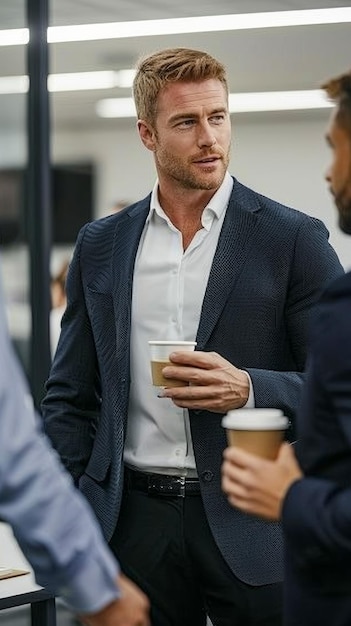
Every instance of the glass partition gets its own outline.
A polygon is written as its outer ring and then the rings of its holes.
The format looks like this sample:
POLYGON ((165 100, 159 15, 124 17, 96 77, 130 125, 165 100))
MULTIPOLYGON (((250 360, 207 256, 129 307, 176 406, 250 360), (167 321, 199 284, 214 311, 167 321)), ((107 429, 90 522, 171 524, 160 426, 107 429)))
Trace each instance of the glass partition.
MULTIPOLYGON (((23 79, 26 73, 26 45, 21 45, 0 47, 0 75, 2 79, 0 90, 0 239, 2 262, 2 276, 7 306, 9 328, 15 347, 26 370, 28 372, 29 354, 29 344, 31 328, 29 281, 29 263, 25 213, 25 173, 27 165, 26 104, 25 83, 23 79), (4 78, 13 76, 17 78, 9 80, 7 90, 4 78)), ((22 29, 26 27, 26 9, 25 0, 18 0, 1 8, 2 24, 2 29, 22 29)))

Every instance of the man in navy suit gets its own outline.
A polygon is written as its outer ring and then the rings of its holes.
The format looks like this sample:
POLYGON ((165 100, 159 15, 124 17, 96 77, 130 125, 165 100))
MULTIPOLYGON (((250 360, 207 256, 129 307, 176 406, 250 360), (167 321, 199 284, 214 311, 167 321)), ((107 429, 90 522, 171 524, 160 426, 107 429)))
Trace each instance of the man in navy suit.
MULTIPOLYGON (((311 343, 302 405, 298 421, 299 440, 296 446, 297 463, 292 447, 285 443, 276 462, 264 461, 233 448, 226 449, 223 467, 223 487, 233 505, 248 513, 253 513, 276 521, 281 515, 286 541, 285 625, 290 626, 349 626, 351 622, 351 357, 351 272, 333 282, 324 293, 316 310, 311 327, 311 343)), ((339 213, 339 223, 342 231, 351 235, 351 72, 327 82, 323 87, 336 106, 332 113, 326 138, 332 150, 332 162, 326 176, 339 213)))
POLYGON ((231 134, 227 82, 224 66, 205 52, 180 48, 159 51, 140 61, 133 86, 141 141, 153 154, 158 177, 151 195, 114 215, 86 225, 79 234, 67 281, 68 304, 43 406, 45 428, 65 464, 94 509, 107 537, 125 572, 145 590, 151 601, 152 626, 204 626, 207 613, 215 626, 277 626, 281 624, 282 539, 279 525, 247 517, 230 506, 221 490, 221 457, 226 444, 220 419, 230 409, 246 406, 275 406, 283 409, 293 421, 300 397, 306 353, 306 332, 311 308, 326 284, 343 270, 328 240, 328 233, 321 222, 248 189, 228 174, 231 134), (197 340, 197 351, 172 353, 172 365, 162 369, 165 376, 189 383, 182 387, 166 387, 159 398, 151 384, 148 340, 197 340))

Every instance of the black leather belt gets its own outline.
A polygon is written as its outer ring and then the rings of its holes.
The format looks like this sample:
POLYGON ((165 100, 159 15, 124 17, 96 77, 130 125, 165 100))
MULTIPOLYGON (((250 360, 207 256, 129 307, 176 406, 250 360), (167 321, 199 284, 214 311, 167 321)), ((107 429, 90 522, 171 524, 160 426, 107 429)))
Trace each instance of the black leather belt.
POLYGON ((175 476, 141 472, 125 468, 125 474, 126 482, 129 488, 134 489, 155 497, 160 497, 164 496, 171 497, 180 497, 200 495, 200 486, 198 478, 189 478, 182 476, 175 476))

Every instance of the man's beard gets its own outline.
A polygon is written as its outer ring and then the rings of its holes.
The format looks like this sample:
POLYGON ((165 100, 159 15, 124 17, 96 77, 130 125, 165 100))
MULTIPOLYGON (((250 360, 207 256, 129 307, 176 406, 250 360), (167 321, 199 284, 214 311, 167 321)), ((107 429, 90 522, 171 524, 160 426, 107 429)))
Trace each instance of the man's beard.
POLYGON ((351 205, 350 205, 348 213, 340 213, 339 216, 339 226, 342 231, 346 234, 351 235, 351 205))
POLYGON ((343 191, 334 197, 335 203, 338 209, 339 217, 339 226, 342 231, 346 234, 351 235, 351 197, 345 188, 343 191))
POLYGON ((182 158, 176 157, 165 148, 158 146, 158 150, 154 153, 156 162, 167 174, 180 183, 183 187, 188 189, 207 190, 215 189, 219 187, 223 181, 225 173, 229 164, 229 147, 226 154, 222 148, 218 148, 212 151, 210 150, 197 158, 205 158, 215 154, 220 156, 222 160, 222 167, 220 171, 212 177, 200 172, 195 172, 191 170, 192 159, 188 162, 182 158))

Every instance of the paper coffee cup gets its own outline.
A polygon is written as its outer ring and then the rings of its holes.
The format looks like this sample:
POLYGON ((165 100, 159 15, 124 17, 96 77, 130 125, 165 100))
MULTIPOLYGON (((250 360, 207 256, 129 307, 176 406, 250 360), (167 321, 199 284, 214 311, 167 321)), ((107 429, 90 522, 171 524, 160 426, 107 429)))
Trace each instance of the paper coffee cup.
POLYGON ((168 378, 164 378, 162 374, 163 368, 172 364, 169 359, 170 354, 175 351, 194 351, 197 342, 188 341, 166 340, 150 340, 149 342, 150 349, 151 371, 153 385, 159 387, 175 387, 188 386, 187 382, 175 379, 168 378))
POLYGON ((289 423, 288 417, 284 416, 282 411, 278 409, 261 409, 242 409, 229 411, 222 421, 222 426, 226 429, 227 433, 228 445, 237 446, 253 454, 269 459, 273 460, 277 457, 279 449, 283 439, 284 433, 289 423))

